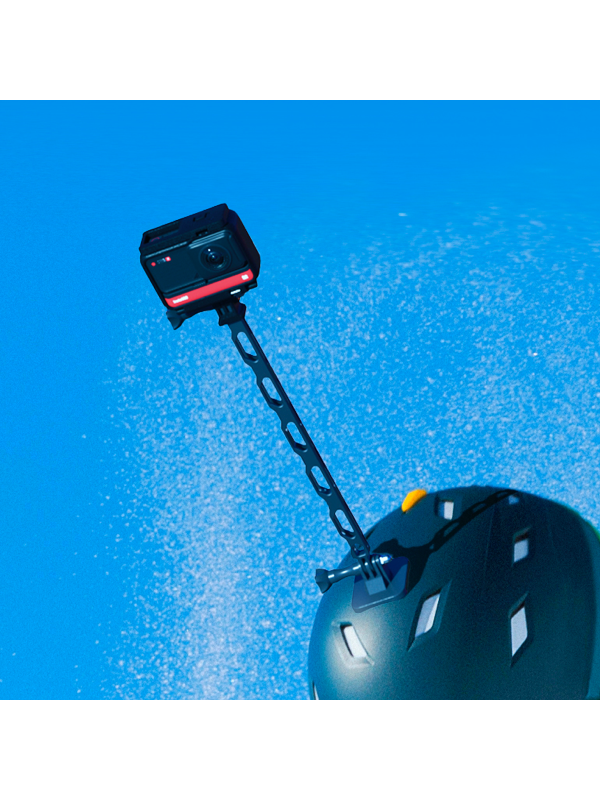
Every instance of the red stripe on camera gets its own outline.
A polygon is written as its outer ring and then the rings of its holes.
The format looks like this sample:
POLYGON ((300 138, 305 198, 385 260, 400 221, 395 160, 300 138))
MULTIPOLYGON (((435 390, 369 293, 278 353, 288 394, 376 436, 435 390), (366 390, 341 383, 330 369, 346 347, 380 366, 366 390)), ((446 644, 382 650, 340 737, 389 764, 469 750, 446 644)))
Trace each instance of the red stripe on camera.
POLYGON ((178 296, 171 298, 165 298, 166 303, 172 308, 176 308, 204 297, 221 292, 225 290, 234 288, 250 281, 254 278, 253 271, 249 269, 238 274, 198 288, 178 296))

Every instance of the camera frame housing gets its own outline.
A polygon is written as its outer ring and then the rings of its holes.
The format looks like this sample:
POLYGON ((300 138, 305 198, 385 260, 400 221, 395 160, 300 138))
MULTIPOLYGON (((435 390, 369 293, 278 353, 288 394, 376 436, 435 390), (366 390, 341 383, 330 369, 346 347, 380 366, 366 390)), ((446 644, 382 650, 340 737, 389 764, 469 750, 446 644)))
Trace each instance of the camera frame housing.
POLYGON ((210 310, 238 300, 249 290, 256 287, 260 268, 260 256, 238 215, 225 204, 221 204, 144 232, 139 249, 141 264, 167 311, 167 315, 174 329, 180 327, 184 320, 202 311, 210 310))

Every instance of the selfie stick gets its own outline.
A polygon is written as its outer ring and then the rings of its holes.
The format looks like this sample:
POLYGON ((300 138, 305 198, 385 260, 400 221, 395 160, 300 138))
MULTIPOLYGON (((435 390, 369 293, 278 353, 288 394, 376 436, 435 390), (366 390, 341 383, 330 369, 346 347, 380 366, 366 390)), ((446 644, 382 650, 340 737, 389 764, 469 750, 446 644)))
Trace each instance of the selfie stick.
POLYGON ((407 565, 396 563, 395 568, 384 567, 390 560, 390 556, 371 553, 368 542, 287 395, 245 318, 246 306, 239 302, 216 307, 220 326, 229 325, 232 340, 245 363, 253 369, 257 384, 268 405, 279 417, 283 433, 294 451, 303 460, 308 478, 316 492, 328 505, 330 516, 338 532, 350 546, 352 555, 358 563, 351 567, 331 570, 317 569, 315 579, 322 593, 326 591, 332 584, 347 577, 362 578, 360 590, 361 599, 357 601, 358 609, 382 602, 404 594, 407 565), (240 340, 240 334, 245 334, 253 351, 249 351, 240 340), (271 393, 265 383, 269 379, 276 393, 271 393), (315 474, 315 470, 320 470, 324 483, 315 474), (405 568, 402 575, 396 575, 401 568, 405 568), (290 431, 293 425, 298 433, 290 431))

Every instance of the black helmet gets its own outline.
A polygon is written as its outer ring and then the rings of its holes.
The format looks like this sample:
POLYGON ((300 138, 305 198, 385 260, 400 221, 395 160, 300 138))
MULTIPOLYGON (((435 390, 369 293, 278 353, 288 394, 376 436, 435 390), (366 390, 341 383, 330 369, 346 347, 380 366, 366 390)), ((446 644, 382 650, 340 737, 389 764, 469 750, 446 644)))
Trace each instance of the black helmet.
MULTIPOLYGON (((598 532, 576 512, 566 506, 517 490, 472 486, 429 494, 415 493, 419 502, 394 510, 367 534, 371 551, 409 558, 408 591, 404 597, 357 612, 352 609, 353 580, 346 579, 335 584, 323 595, 314 624, 309 651, 310 695, 317 699, 600 699, 600 614, 597 607, 600 582, 600 540, 598 532)), ((350 554, 340 566, 353 564, 350 554)))

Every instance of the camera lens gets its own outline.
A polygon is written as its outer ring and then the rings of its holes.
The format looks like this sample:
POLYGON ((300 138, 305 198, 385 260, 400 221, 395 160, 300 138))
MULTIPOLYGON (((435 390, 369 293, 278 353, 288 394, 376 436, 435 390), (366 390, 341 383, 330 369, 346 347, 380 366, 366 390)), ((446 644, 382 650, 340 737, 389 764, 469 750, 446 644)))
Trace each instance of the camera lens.
POLYGON ((207 262, 214 266, 220 265, 224 262, 224 258, 223 254, 213 249, 209 248, 206 252, 206 258, 207 262))
POLYGON ((203 249, 200 255, 200 259, 202 264, 212 270, 221 271, 227 268, 231 260, 228 251, 223 248, 213 245, 203 249))

